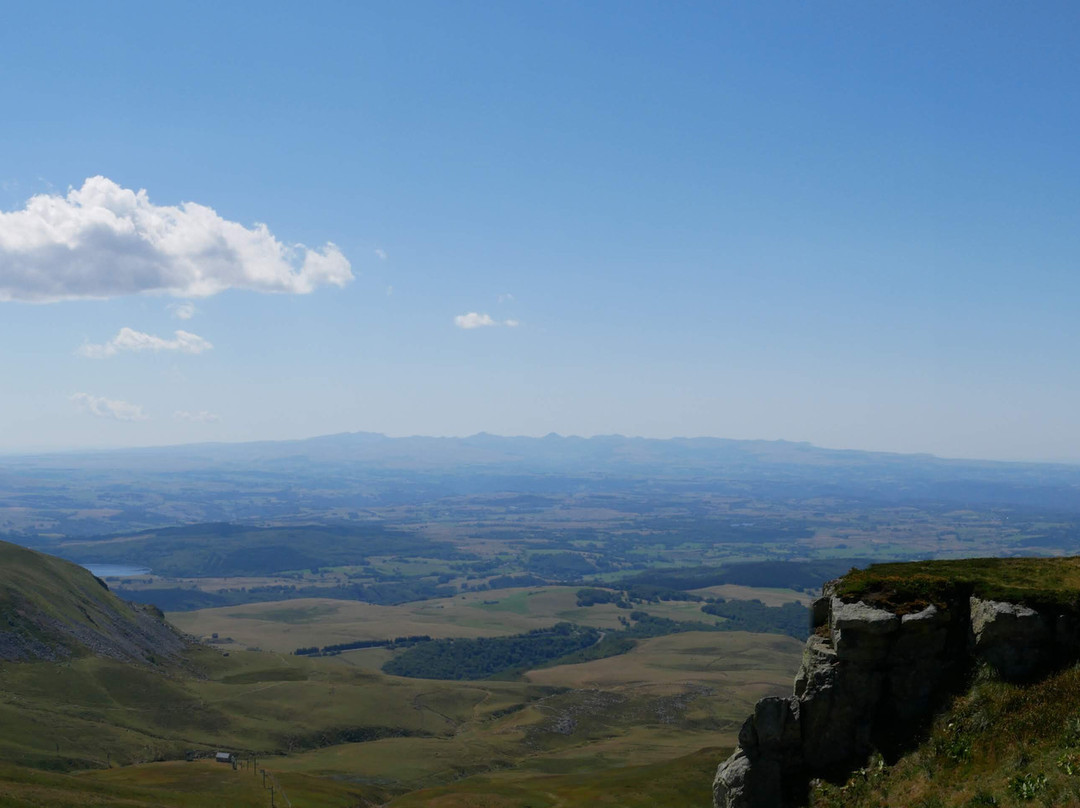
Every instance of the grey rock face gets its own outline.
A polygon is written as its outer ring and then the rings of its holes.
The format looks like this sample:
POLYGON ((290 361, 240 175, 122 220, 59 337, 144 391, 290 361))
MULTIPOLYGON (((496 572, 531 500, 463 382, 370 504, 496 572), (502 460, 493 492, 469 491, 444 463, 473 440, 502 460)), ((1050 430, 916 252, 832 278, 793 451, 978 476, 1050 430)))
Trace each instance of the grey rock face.
POLYGON ((940 679, 937 671, 943 660, 961 654, 961 649, 948 649, 952 616, 949 612, 931 605, 917 613, 905 615, 901 618, 901 630, 889 654, 887 672, 891 711, 897 721, 909 723, 919 720, 931 710, 940 679))
POLYGON ((916 613, 901 615, 863 603, 843 603, 831 583, 811 610, 815 633, 808 639, 792 697, 763 699, 744 725, 735 754, 719 768, 714 783, 715 808, 785 808, 796 803, 810 776, 842 776, 862 764, 873 750, 903 738, 930 717, 938 700, 973 662, 985 661, 1007 679, 1025 678, 1053 661, 1080 656, 1080 617, 1055 613, 1047 616, 1025 606, 970 598, 942 608, 931 605, 916 613))
POLYGON ((815 629, 828 623, 829 619, 831 603, 831 595, 826 594, 814 601, 811 607, 811 626, 815 629))
POLYGON ((760 700, 755 707, 753 722, 757 743, 762 746, 772 749, 786 750, 798 748, 801 743, 801 735, 799 723, 799 701, 793 697, 778 698, 774 697, 760 700))
POLYGON ((833 596, 831 607, 831 626, 835 640, 844 630, 852 630, 864 635, 881 635, 893 633, 900 627, 901 618, 894 613, 859 602, 853 603, 846 603, 833 596))
POLYGON ((740 806, 740 808, 748 808, 753 805, 747 788, 751 767, 749 758, 742 749, 738 749, 731 757, 720 765, 714 778, 713 789, 714 806, 740 806))
POLYGON ((1030 675, 1044 666, 1053 647, 1053 635, 1047 621, 1038 611, 1025 606, 970 597, 970 640, 976 658, 988 663, 1007 679, 1023 678, 1030 675))
POLYGON ((840 659, 867 662, 878 659, 891 644, 893 636, 901 627, 900 617, 888 611, 870 606, 861 602, 848 604, 834 597, 831 608, 830 625, 833 644, 840 659))
POLYGON ((797 697, 803 697, 808 691, 815 692, 832 686, 834 678, 833 669, 837 662, 837 655, 830 640, 815 634, 809 637, 804 648, 802 661, 794 683, 794 692, 797 697))

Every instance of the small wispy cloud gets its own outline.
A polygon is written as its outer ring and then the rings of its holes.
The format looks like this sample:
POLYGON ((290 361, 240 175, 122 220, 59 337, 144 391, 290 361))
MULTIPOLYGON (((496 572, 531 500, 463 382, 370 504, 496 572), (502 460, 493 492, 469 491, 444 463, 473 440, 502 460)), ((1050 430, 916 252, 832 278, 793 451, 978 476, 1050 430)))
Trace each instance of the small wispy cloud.
POLYGON ((179 410, 174 413, 174 418, 184 421, 202 423, 210 423, 219 421, 220 417, 216 414, 205 411, 192 412, 179 410))
POLYGON ((501 304, 507 302, 511 302, 515 301, 514 295, 509 293, 499 294, 497 298, 498 303, 501 304))
POLYGON ((497 326, 497 322, 491 318, 488 314, 480 314, 475 312, 471 312, 467 314, 455 316, 454 322, 457 327, 464 329, 473 329, 483 327, 497 326))
POLYGON ((386 260, 388 257, 387 253, 383 249, 377 248, 374 250, 374 254, 381 260, 386 260))
POLYGON ((390 285, 386 287, 386 295, 388 296, 392 296, 394 291, 394 286, 390 285))
POLYGON ((141 406, 120 400, 115 400, 80 392, 71 396, 70 400, 82 411, 101 418, 108 418, 121 421, 138 421, 149 420, 141 406))
POLYGON ((464 315, 455 316, 454 323, 457 327, 468 330, 484 327, 517 327, 520 323, 516 320, 510 319, 499 321, 494 319, 489 315, 485 313, 470 312, 464 315))
POLYGON ((167 308, 171 313, 174 318, 187 321, 192 318, 196 312, 194 304, 188 301, 170 304, 167 308))
POLYGON ((85 357, 98 359, 112 357, 122 352, 165 351, 176 351, 189 354, 199 354, 212 349, 213 345, 201 336, 181 330, 174 331, 174 339, 167 339, 124 327, 109 341, 101 344, 87 343, 77 349, 78 354, 85 357))

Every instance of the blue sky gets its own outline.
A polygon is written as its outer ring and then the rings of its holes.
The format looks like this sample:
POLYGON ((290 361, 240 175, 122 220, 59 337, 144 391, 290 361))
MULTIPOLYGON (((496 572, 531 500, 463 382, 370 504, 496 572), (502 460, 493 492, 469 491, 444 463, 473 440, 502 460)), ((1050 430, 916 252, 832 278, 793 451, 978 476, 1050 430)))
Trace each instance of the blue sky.
POLYGON ((990 458, 1080 460, 1078 272, 1080 7, 1066 3, 408 3, 17 4, 0 33, 0 379, 0 451, 282 438, 358 430, 403 434, 574 434, 691 435, 808 440, 822 445, 990 458), (120 211, 115 238, 95 230, 100 202, 144 189, 138 215, 120 211), (205 264, 200 238, 217 238, 219 263, 205 264), (116 192, 80 195, 94 176, 116 192))

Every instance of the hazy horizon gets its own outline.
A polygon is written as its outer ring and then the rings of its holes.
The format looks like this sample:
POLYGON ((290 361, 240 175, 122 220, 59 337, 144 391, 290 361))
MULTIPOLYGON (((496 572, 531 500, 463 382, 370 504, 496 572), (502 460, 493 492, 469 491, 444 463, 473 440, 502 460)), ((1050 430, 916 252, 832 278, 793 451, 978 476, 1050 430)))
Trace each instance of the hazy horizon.
POLYGON ((369 435, 393 439, 434 439, 463 440, 483 436, 507 439, 526 439, 541 440, 552 436, 562 439, 620 438, 630 440, 672 441, 677 440, 714 440, 762 443, 781 443, 806 446, 827 451, 890 454, 911 457, 930 457, 938 460, 1071 465, 1080 465, 1080 460, 1064 458, 1018 458, 945 456, 928 452, 898 452, 893 450, 852 446, 825 446, 811 442, 786 438, 733 438, 721 435, 672 435, 666 436, 626 435, 619 433, 601 433, 590 435, 566 434, 554 432, 538 435, 514 434, 499 434, 483 430, 475 433, 456 435, 432 435, 417 433, 395 435, 364 430, 345 431, 288 437, 230 441, 226 440, 196 441, 172 443, 119 446, 93 446, 47 447, 19 449, 0 449, 0 457, 16 458, 43 455, 76 455, 82 453, 104 453, 134 450, 164 450, 188 447, 239 446, 248 444, 301 442, 336 437, 369 435))

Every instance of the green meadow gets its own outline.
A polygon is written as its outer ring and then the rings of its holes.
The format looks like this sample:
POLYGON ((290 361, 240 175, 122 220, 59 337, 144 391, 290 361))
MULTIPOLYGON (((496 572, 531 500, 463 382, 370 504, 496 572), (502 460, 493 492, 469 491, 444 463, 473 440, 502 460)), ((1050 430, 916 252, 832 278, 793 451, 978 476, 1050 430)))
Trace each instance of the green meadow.
MULTIPOLYGON (((171 615, 181 629, 216 641, 162 654, 149 645, 136 657, 109 658, 84 645, 127 641, 108 615, 129 609, 83 570, 38 554, 11 548, 5 572, 16 584, 9 588, 8 620, 15 625, 62 619, 87 639, 54 646, 51 660, 0 662, 0 806, 265 806, 433 805, 464 806, 608 804, 674 806, 705 804, 710 771, 758 697, 786 692, 801 656, 801 643, 784 635, 715 630, 726 618, 704 613, 696 600, 638 601, 632 609, 581 598, 579 588, 553 585, 464 592, 452 597, 385 606, 346 600, 306 599, 246 604, 171 615), (387 675, 381 667, 409 649, 373 647, 326 656, 296 655, 294 648, 419 635, 441 638, 480 638, 492 649, 523 640, 512 636, 538 630, 539 638, 584 637, 590 645, 564 656, 526 655, 526 663, 480 680, 437 679, 387 675), (661 636, 640 633, 616 655, 595 659, 584 652, 632 624, 678 632, 661 636), (212 760, 220 750, 235 754, 238 768, 212 760)), ((153 611, 132 611, 154 622, 153 611)))
MULTIPOLYGON (((253 648, 289 653, 300 647, 330 645, 361 640, 380 640, 412 635, 427 635, 435 638, 496 636, 520 633, 565 622, 603 629, 618 629, 627 612, 611 603, 577 607, 577 587, 551 586, 467 592, 451 597, 386 606, 347 600, 311 599, 249 604, 167 614, 170 621, 182 630, 222 647, 253 648)), ((721 619, 701 612, 701 603, 689 601, 664 601, 639 607, 652 616, 684 622, 691 621, 714 626, 721 619)), ((745 600, 757 598, 769 605, 808 600, 806 595, 791 590, 741 587, 724 589, 725 595, 745 600)))
POLYGON ((0 757, 23 768, 11 768, 0 793, 4 805, 95 805, 105 793, 116 796, 111 804, 187 806, 218 793, 230 805, 268 805, 260 774, 203 761, 185 762, 184 756, 227 749, 271 772, 294 806, 349 806, 364 802, 412 805, 409 795, 431 788, 432 805, 510 805, 523 798, 552 806, 624 779, 641 773, 658 805, 686 805, 682 767, 714 767, 720 753, 695 757, 702 748, 731 745, 743 717, 757 697, 786 690, 799 659, 800 644, 783 636, 692 632, 647 640, 621 658, 533 671, 514 681, 440 681, 387 676, 364 664, 364 651, 314 659, 273 652, 223 652, 203 647, 191 652, 183 670, 168 672, 88 656, 62 664, 42 662, 0 665, 2 687, 0 757))

